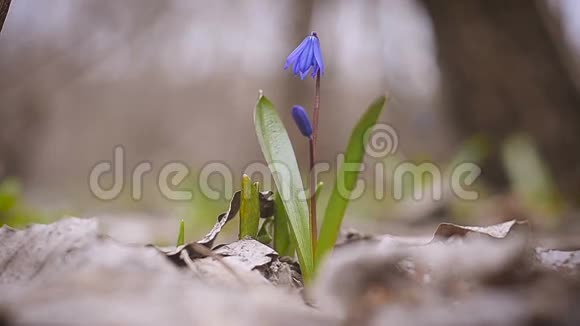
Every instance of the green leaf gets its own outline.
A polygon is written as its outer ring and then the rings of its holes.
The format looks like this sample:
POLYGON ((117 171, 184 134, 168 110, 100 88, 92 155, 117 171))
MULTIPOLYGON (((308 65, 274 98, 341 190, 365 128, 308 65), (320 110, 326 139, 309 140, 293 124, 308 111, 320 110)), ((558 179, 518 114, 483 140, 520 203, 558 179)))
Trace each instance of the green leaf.
POLYGON ((180 222, 178 239, 177 240, 176 246, 178 247, 184 244, 185 242, 184 238, 185 228, 184 220, 182 219, 180 222))
POLYGON ((320 199, 320 194, 324 186, 324 183, 321 181, 317 184, 315 192, 315 197, 318 204, 319 197, 320 199))
POLYGON ((274 249, 282 256, 288 256, 293 257, 296 249, 296 245, 291 235, 289 227, 288 217, 284 206, 281 198, 278 192, 275 195, 274 229, 274 249))
MULTIPOLYGON (((294 257, 296 248, 296 244, 293 242, 288 223, 288 216, 278 193, 275 194, 274 237, 274 249, 282 256, 294 257)), ((318 182, 316 189, 316 199, 319 201, 321 191, 324 185, 324 182, 318 182)))
POLYGON ((248 175, 243 175, 242 182, 241 198, 240 219, 239 238, 241 239, 248 236, 254 239, 257 237, 259 225, 260 215, 259 185, 258 182, 252 185, 251 180, 248 175))
MULTIPOLYGON (((335 182, 325 213, 322 225, 320 232, 318 246, 316 254, 316 265, 318 266, 324 258, 333 248, 337 239, 342 221, 349 202, 352 191, 356 185, 359 172, 345 171, 344 164, 339 169, 335 182), (340 185, 342 189, 338 189, 340 185)), ((361 166, 364 158, 367 139, 364 139, 366 132, 376 124, 387 99, 383 96, 377 99, 372 103, 353 129, 345 154, 344 163, 357 164, 361 166)), ((354 165, 351 170, 355 170, 354 165)))
POLYGON ((306 198, 302 181, 294 151, 286 130, 277 112, 270 101, 264 96, 260 94, 254 113, 254 120, 256 131, 261 148, 274 179, 283 204, 287 213, 289 223, 297 245, 297 251, 302 273, 306 282, 310 281, 314 268, 314 262, 312 240, 310 233, 309 214, 306 198))

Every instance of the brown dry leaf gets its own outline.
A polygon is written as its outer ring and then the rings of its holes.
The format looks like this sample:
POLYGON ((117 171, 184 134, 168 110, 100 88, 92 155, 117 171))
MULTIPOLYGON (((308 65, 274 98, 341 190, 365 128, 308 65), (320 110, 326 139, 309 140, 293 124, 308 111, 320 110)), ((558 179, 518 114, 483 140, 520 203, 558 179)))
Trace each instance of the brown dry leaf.
MULTIPOLYGON (((186 266, 201 277, 214 283, 234 285, 238 286, 252 284, 271 284, 294 288, 302 288, 302 279, 298 268, 291 263, 279 261, 279 254, 271 248, 253 239, 243 239, 226 245, 218 246, 212 249, 215 240, 225 225, 234 218, 240 209, 241 201, 241 192, 237 191, 230 202, 228 210, 218 216, 218 220, 210 232, 200 240, 188 243, 173 249, 166 250, 162 248, 155 248, 163 253, 175 264, 182 267, 186 266)), ((273 193, 269 191, 260 192, 260 214, 262 218, 272 217, 273 209, 273 193)))
POLYGON ((535 261, 528 237, 528 227, 513 221, 489 227, 466 227, 447 225, 439 229, 439 236, 428 239, 382 236, 366 241, 352 242, 342 246, 320 271, 315 290, 315 296, 322 311, 337 313, 350 325, 513 325, 544 324, 577 325, 580 318, 577 308, 580 303, 580 281, 576 278, 567 276, 573 267, 577 274, 580 258, 580 252, 567 252, 551 250, 537 250, 542 266, 535 261), (440 241, 459 237, 462 241, 440 241), (544 265, 553 265, 552 270, 546 269, 544 265), (521 226, 522 234, 515 230, 521 226))
POLYGON ((171 264, 167 264, 166 259, 155 250, 143 246, 122 244, 108 237, 99 234, 97 220, 91 219, 68 218, 48 225, 32 225, 22 230, 18 230, 5 226, 0 229, 0 284, 10 284, 25 283, 57 276, 63 271, 96 268, 120 268, 162 271, 167 272, 177 270, 171 264))
POLYGON ((476 234, 488 236, 497 239, 502 239, 506 237, 517 230, 520 231, 529 232, 529 225, 527 221, 510 220, 506 222, 485 227, 469 226, 464 226, 448 223, 442 223, 437 227, 432 240, 439 240, 448 239, 455 236, 462 237, 472 234, 476 234))
MULTIPOLYGON (((156 248, 168 256, 168 258, 179 266, 184 266, 185 262, 180 258, 182 250, 186 250, 191 260, 194 259, 206 257, 207 254, 197 249, 199 247, 192 244, 199 244, 211 249, 217 237, 224 226, 236 216, 240 209, 241 203, 241 191, 236 191, 233 196, 226 212, 222 213, 218 216, 217 221, 211 230, 200 240, 183 245, 173 249, 156 248)), ((259 192, 260 198, 260 214, 262 218, 272 217, 273 213, 273 208, 274 202, 271 191, 259 192)))
POLYGON ((278 253, 271 248, 253 239, 244 239, 222 246, 216 247, 213 252, 221 258, 208 257, 192 260, 188 258, 188 267, 203 278, 213 283, 222 284, 227 284, 232 286, 265 285, 271 285, 282 286, 288 288, 302 288, 302 280, 298 270, 293 264, 280 261, 278 253))
POLYGON ((94 219, 69 218, 49 225, 34 225, 20 231, 7 227, 0 228, 0 322, 10 325, 255 325, 319 325, 336 324, 336 320, 306 307, 297 294, 271 286, 256 270, 275 263, 276 257, 270 249, 252 240, 246 240, 218 248, 217 252, 236 267, 247 266, 238 270, 250 269, 266 286, 252 287, 250 292, 247 287, 227 287, 207 281, 211 276, 194 278, 188 269, 178 268, 156 249, 139 245, 124 244, 98 233, 98 222, 94 219), (243 257, 235 257, 239 252, 244 252, 243 257))
POLYGON ((241 202, 241 191, 237 191, 233 196, 227 211, 219 215, 216 223, 210 232, 204 236, 201 240, 196 241, 196 243, 204 245, 207 247, 211 248, 216 237, 218 236, 225 224, 235 217, 238 212, 240 208, 241 202))
POLYGON ((337 243, 337 248, 348 247, 348 245, 364 242, 374 243, 378 246, 385 249, 395 247, 399 247, 420 246, 450 239, 462 238, 468 236, 475 236, 479 235, 491 239, 503 239, 513 234, 528 236, 530 232, 529 224, 525 221, 512 220, 502 223, 483 227, 475 226, 463 226, 450 223, 443 223, 439 224, 432 236, 402 236, 386 234, 380 235, 376 235, 362 234, 354 230, 343 231, 337 243))
MULTIPOLYGON (((237 191, 233 196, 227 211, 219 215, 216 223, 210 232, 201 239, 195 242, 210 248, 226 223, 233 219, 240 210, 241 200, 240 201, 241 191, 237 191)), ((259 192, 260 204, 260 214, 262 218, 272 217, 273 213, 273 207, 274 203, 271 191, 259 192)))
POLYGON ((535 248, 535 255, 538 261, 543 265, 551 269, 568 274, 574 275, 578 275, 580 270, 580 250, 570 251, 557 250, 541 248, 535 248))
POLYGON ((214 249, 214 253, 223 256, 225 261, 231 264, 240 266, 245 269, 252 270, 258 267, 271 263, 273 258, 278 256, 277 252, 270 247, 252 239, 244 239, 232 243, 217 247, 214 249))
POLYGON ((185 266, 186 262, 182 258, 181 253, 184 249, 186 251, 190 259, 194 259, 206 257, 206 253, 199 250, 197 245, 202 245, 209 249, 212 247, 215 240, 225 225, 236 216, 240 208, 241 202, 240 198, 241 194, 241 191, 237 191, 233 196, 227 211, 219 215, 216 223, 212 229, 200 240, 185 244, 173 249, 167 249, 155 247, 162 252, 174 263, 179 266, 185 266))

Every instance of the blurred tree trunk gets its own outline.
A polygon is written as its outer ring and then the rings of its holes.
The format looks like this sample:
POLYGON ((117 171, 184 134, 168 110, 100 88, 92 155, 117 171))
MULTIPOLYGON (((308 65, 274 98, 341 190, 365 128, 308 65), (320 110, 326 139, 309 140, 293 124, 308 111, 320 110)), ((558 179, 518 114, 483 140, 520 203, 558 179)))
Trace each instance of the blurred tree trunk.
MULTIPOLYGON (((6 16, 7 16, 11 0, 0 0, 0 32, 2 31, 3 25, 5 21, 6 16)), ((3 163, 3 159, 0 159, 0 181, 2 180, 5 174, 7 169, 3 163)), ((0 136, 0 153, 4 154, 2 143, 1 133, 0 136)))
POLYGON ((12 0, 0 0, 0 33, 1 31, 6 17, 8 13, 9 8, 11 1, 12 0))
POLYGON ((524 0, 421 0, 432 19, 440 66, 442 70, 449 114, 460 135, 466 137, 476 134, 482 134, 490 140, 492 153, 482 167, 486 180, 500 189, 507 190, 508 184, 500 159, 499 145, 506 136, 515 131, 523 131, 531 135, 563 194, 578 204, 580 189, 580 97, 569 70, 560 56, 558 40, 551 35, 545 22, 547 8, 534 1, 524 0))

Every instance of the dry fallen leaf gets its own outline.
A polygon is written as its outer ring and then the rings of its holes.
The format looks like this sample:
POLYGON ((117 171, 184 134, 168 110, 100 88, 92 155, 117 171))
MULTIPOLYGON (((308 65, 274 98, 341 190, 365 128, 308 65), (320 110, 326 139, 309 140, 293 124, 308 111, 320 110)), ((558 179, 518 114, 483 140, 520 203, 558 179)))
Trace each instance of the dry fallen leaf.
MULTIPOLYGON (((199 244, 211 249, 217 237, 224 226, 236 216, 240 209, 241 203, 241 191, 236 191, 233 196, 226 212, 222 213, 217 217, 217 221, 211 230, 201 239, 178 247, 174 249, 169 249, 157 248, 166 254, 169 259, 178 265, 182 266, 185 264, 181 258, 181 252, 185 249, 191 259, 202 258, 207 256, 204 252, 200 252, 199 247, 192 244, 199 244)), ((273 206, 274 204, 271 191, 259 192, 260 202, 260 214, 262 218, 272 217, 273 212, 273 206)))
POLYGON ((544 320, 551 324, 558 323, 573 324, 580 319, 580 315, 573 306, 580 304, 580 282, 576 279, 570 279, 565 275, 577 275, 580 261, 578 252, 568 252, 534 249, 529 225, 525 222, 511 221, 485 227, 463 226, 445 223, 440 225, 432 236, 410 237, 386 235, 362 235, 350 231, 340 246, 322 269, 315 293, 318 304, 325 311, 342 313, 341 317, 349 324, 366 325, 403 324, 407 325, 526 324, 544 320))
POLYGON ((462 237, 472 234, 485 235, 497 239, 503 239, 517 231, 523 230, 521 231, 529 232, 529 226, 527 221, 510 220, 506 222, 485 227, 471 226, 464 226, 448 223, 443 223, 438 226, 434 234, 433 239, 436 240, 448 239, 455 236, 462 237))
POLYGON ((535 251, 536 257, 541 264, 547 267, 555 270, 573 275, 577 275, 580 270, 580 250, 572 251, 555 250, 542 248, 536 248, 535 251))
MULTIPOLYGON (((335 325, 339 322, 331 316, 325 315, 305 306, 300 296, 270 285, 259 270, 277 261, 276 255, 268 248, 252 240, 245 240, 219 248, 217 252, 240 272, 251 273, 267 285, 251 288, 235 286, 226 287, 218 282, 207 282, 215 276, 208 273, 204 278, 186 268, 179 268, 155 248, 138 245, 128 245, 99 234, 97 220, 70 218, 48 225, 35 225, 23 230, 17 230, 6 227, 0 228, 0 320, 9 325, 161 325, 295 325, 335 325), (238 251, 242 252, 241 257, 236 257, 238 251)), ((199 261, 213 259, 209 257, 199 261)))
POLYGON ((97 221, 71 218, 49 225, 32 226, 22 231, 4 227, 0 231, 0 320, 9 324, 112 324, 158 325, 163 324, 292 325, 373 325, 396 324, 414 325, 517 324, 578 324, 580 313, 576 308, 580 302, 579 259, 578 252, 534 248, 527 226, 512 222, 482 228, 447 225, 438 229, 439 236, 416 238, 385 236, 364 236, 358 241, 347 242, 330 259, 319 275, 310 297, 319 309, 308 308, 294 290, 282 289, 271 284, 297 286, 299 275, 293 265, 281 261, 274 250, 256 241, 245 239, 210 249, 198 243, 212 255, 192 259, 188 251, 182 250, 180 259, 188 268, 179 268, 160 251, 151 247, 124 244, 99 234, 97 221), (234 270, 233 275, 222 263, 234 270))

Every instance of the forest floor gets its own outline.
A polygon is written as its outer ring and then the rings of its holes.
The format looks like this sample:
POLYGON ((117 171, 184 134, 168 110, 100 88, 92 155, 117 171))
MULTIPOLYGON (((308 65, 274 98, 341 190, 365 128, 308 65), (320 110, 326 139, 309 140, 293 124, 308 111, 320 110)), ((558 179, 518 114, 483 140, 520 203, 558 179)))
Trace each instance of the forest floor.
POLYGON ((142 244, 127 244, 100 233, 98 219, 67 218, 48 225, 32 225, 20 231, 5 226, 0 229, 0 325, 73 325, 80 324, 103 325, 273 325, 383 325, 390 324, 421 325, 541 325, 576 325, 580 323, 580 251, 540 248, 528 222, 511 221, 487 227, 465 227, 442 223, 432 233, 417 237, 360 234, 356 232, 344 232, 332 256, 326 262, 313 282, 304 288, 298 265, 289 257, 281 257, 271 248, 249 238, 222 245, 208 245, 201 240, 178 247, 163 248, 142 244))

